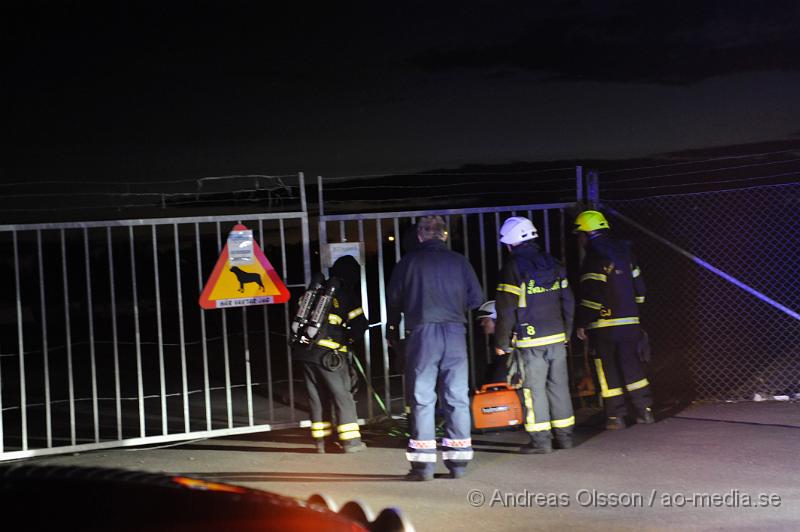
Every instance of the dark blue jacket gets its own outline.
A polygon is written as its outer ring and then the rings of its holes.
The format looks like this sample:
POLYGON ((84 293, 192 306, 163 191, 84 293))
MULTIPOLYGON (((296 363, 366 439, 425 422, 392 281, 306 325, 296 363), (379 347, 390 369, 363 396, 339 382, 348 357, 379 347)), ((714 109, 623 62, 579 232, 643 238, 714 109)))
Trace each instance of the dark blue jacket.
POLYGON ((387 292, 388 325, 396 327, 400 319, 400 312, 405 316, 405 328, 411 330, 420 325, 434 323, 466 323, 468 310, 478 308, 484 301, 483 293, 473 268, 464 256, 449 249, 443 241, 435 239, 423 242, 417 249, 403 257, 393 271, 387 292))
POLYGON ((564 267, 531 240, 512 248, 511 256, 500 271, 496 293, 496 303, 497 317, 495 335, 497 347, 508 352, 512 345, 512 338, 516 336, 515 346, 523 348, 565 343, 570 337, 574 312, 574 297, 569 287, 564 267))
POLYGON ((602 233, 589 241, 588 250, 581 269, 580 285, 580 300, 577 308, 576 327, 588 329, 595 329, 599 332, 611 331, 614 327, 624 325, 637 325, 639 321, 639 305, 645 301, 645 285, 638 265, 629 242, 615 239, 602 233))

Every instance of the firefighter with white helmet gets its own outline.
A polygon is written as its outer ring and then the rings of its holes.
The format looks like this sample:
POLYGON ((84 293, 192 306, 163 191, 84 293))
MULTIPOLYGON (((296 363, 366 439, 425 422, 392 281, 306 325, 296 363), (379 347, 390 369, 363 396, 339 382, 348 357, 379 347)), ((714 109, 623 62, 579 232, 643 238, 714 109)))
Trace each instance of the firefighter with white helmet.
POLYGON ((538 232, 532 222, 528 218, 515 216, 507 219, 502 226, 500 230, 500 242, 504 244, 515 246, 525 241, 531 240, 538 237, 538 232))
POLYGON ((641 272, 629 242, 612 238, 609 234, 610 225, 602 213, 594 210, 585 210, 576 217, 574 230, 587 254, 582 264, 579 288, 580 296, 576 319, 577 335, 583 340, 588 340, 595 353, 595 366, 607 417, 606 428, 611 430, 625 428, 627 409, 625 395, 629 396, 636 410, 637 423, 653 424, 651 390, 640 361, 640 351, 643 335, 640 325, 639 305, 645 301, 645 287, 641 272))
POLYGON ((507 245, 511 256, 500 271, 495 304, 497 318, 495 335, 497 355, 506 355, 512 352, 512 339, 524 363, 523 399, 526 412, 525 427, 530 436, 530 443, 520 449, 523 454, 541 454, 551 452, 553 447, 553 435, 559 448, 572 448, 572 433, 575 421, 569 385, 565 344, 570 336, 574 309, 574 299, 567 280, 565 268, 535 243, 538 233, 532 222, 528 218, 514 216, 507 219, 500 229, 500 242, 507 245))

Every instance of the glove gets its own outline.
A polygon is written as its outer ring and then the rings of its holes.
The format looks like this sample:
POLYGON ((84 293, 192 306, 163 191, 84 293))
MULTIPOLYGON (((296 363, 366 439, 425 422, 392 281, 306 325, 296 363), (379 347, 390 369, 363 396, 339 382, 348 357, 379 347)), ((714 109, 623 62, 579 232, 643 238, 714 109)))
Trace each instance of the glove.
POLYGON ((649 337, 647 333, 644 329, 641 329, 641 334, 640 338, 637 343, 637 353, 639 360, 643 363, 649 363, 651 359, 651 350, 650 346, 649 337))
POLYGON ((508 355, 511 353, 511 350, 507 350, 503 348, 499 347, 495 347, 495 354, 500 357, 508 355))

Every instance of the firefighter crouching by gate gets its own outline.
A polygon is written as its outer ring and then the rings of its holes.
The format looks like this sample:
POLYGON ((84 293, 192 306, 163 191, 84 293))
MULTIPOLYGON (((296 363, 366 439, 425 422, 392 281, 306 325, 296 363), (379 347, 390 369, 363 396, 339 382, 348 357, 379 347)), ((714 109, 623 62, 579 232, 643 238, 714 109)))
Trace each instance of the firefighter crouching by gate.
POLYGON ((579 290, 580 297, 576 315, 577 335, 584 341, 588 340, 595 353, 595 366, 607 417, 606 429, 612 430, 626 427, 627 408, 624 395, 627 391, 636 410, 637 423, 653 423, 651 390, 639 359, 638 348, 642 335, 638 305, 645 301, 645 288, 642 276, 629 242, 615 239, 609 235, 610 226, 602 213, 588 209, 577 216, 574 230, 587 253, 581 267, 579 290))
POLYGON ((366 445, 362 442, 352 390, 353 382, 350 371, 352 360, 349 345, 355 340, 362 337, 369 325, 361 307, 360 294, 360 266, 352 256, 342 256, 330 267, 330 278, 327 282, 320 276, 315 278, 304 295, 292 326, 294 348, 292 352, 295 360, 302 362, 304 378, 308 393, 311 418, 311 435, 320 454, 326 451, 326 439, 334 435, 334 426, 331 414, 331 405, 335 413, 335 433, 344 452, 357 452, 365 449, 366 445), (303 306, 307 295, 318 303, 303 317, 303 306), (317 331, 315 321, 321 325, 317 331), (315 309, 320 316, 313 316, 315 309))
POLYGON ((523 217, 510 217, 500 229, 500 242, 507 245, 511 255, 499 274, 495 305, 497 316, 495 334, 497 355, 510 355, 513 347, 523 366, 523 401, 526 415, 524 426, 530 437, 530 442, 519 449, 522 454, 542 454, 552 452, 554 435, 558 447, 564 449, 573 447, 572 434, 575 422, 568 378, 566 345, 571 331, 574 309, 574 298, 568 284, 565 268, 533 241, 539 234, 531 221, 523 217), (512 347, 512 339, 516 333, 516 340, 512 347))

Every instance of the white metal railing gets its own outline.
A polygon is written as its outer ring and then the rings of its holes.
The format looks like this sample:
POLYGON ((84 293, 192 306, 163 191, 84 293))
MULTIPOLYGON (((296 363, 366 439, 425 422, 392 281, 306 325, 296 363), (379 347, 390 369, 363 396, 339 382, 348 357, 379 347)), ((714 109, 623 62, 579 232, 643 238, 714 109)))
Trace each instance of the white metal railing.
POLYGON ((0 273, 7 282, 0 299, 0 461, 42 455, 263 431, 282 426, 298 426, 305 415, 297 412, 288 338, 290 319, 288 305, 203 311, 196 300, 221 250, 224 236, 237 222, 247 225, 289 288, 303 289, 311 278, 308 220, 303 177, 300 173, 301 211, 277 213, 0 226, 0 273))

